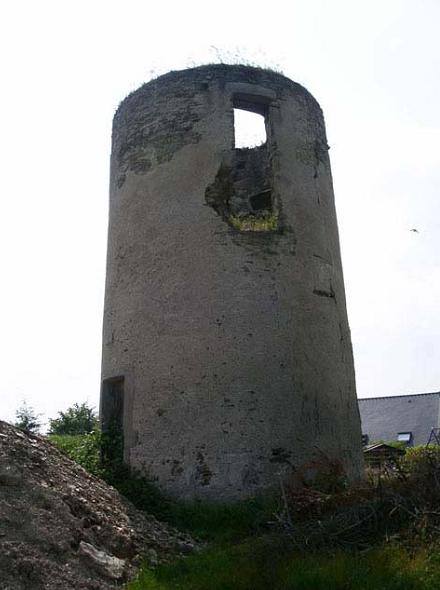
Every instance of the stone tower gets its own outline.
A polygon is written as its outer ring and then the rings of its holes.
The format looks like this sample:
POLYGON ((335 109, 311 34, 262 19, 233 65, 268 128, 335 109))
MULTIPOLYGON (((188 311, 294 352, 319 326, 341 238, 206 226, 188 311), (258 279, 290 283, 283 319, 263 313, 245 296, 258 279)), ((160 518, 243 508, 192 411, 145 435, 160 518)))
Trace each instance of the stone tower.
POLYGON ((360 427, 331 175, 323 116, 319 105, 305 89, 280 74, 247 66, 211 65, 166 74, 140 87, 123 101, 114 118, 111 166, 109 235, 104 322, 101 413, 104 428, 117 424, 124 433, 124 459, 129 465, 156 480, 161 488, 182 499, 232 500, 278 486, 280 477, 288 477, 296 469, 326 456, 340 461, 351 480, 361 476, 360 427), (250 110, 264 117, 267 137, 265 144, 251 149, 237 149, 234 143, 234 109, 250 110))

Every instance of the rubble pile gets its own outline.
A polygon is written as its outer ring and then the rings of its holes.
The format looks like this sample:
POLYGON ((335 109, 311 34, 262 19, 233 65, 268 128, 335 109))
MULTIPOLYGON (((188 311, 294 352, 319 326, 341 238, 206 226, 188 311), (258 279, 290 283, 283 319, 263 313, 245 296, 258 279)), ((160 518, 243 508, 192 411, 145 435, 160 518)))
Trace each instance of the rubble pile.
POLYGON ((134 575, 139 564, 145 559, 153 566, 176 556, 191 552, 196 546, 190 537, 138 510, 112 487, 90 474, 58 450, 42 437, 26 433, 0 420, 0 590, 105 590, 121 586, 134 575))

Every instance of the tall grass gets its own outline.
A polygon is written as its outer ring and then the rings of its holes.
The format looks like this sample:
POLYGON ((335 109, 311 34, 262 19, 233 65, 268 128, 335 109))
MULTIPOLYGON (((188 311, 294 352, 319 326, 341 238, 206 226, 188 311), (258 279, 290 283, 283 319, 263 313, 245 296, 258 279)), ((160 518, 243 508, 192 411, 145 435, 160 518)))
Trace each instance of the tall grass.
POLYGON ((260 540, 248 542, 227 548, 218 548, 160 567, 154 571, 143 569, 135 581, 129 583, 126 590, 175 590, 179 589, 198 590, 433 590, 440 587, 440 564, 423 553, 413 556, 397 547, 379 548, 365 554, 343 552, 310 556, 289 552, 275 543, 271 545, 260 540))
POLYGON ((51 436, 50 440, 87 469, 112 484, 138 507, 210 543, 203 551, 159 567, 153 571, 144 566, 135 580, 127 585, 126 590, 422 590, 440 589, 440 476, 440 448, 410 451, 394 475, 380 478, 380 486, 371 485, 359 490, 322 491, 314 490, 292 491, 286 495, 289 518, 284 521, 273 500, 252 499, 232 505, 187 504, 176 502, 162 495, 152 483, 142 477, 134 476, 121 463, 101 464, 101 433, 76 436, 51 436), (268 524, 272 519, 282 525, 283 533, 268 524), (389 543, 390 536, 394 538, 394 544, 389 543))
POLYGON ((48 435, 49 441, 92 474, 98 477, 102 477, 104 471, 101 463, 100 450, 100 441, 101 435, 99 431, 94 431, 88 434, 70 435, 48 435))

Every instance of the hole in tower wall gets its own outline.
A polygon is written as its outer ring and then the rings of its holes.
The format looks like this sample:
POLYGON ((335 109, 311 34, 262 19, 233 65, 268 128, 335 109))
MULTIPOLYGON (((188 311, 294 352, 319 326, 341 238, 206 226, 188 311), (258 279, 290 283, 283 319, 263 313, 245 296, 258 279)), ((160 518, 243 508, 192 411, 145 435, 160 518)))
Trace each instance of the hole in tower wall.
POLYGON ((251 196, 249 200, 250 202, 251 208, 253 212, 272 211, 272 205, 271 190, 266 190, 259 193, 251 196))
POLYGON ((260 146, 267 142, 266 123, 265 118, 262 114, 239 108, 234 108, 234 147, 238 149, 251 149, 260 146))
POLYGON ((233 95, 231 103, 234 119, 234 136, 233 149, 224 159, 213 183, 208 186, 205 193, 206 201, 230 226, 241 232, 274 232, 279 230, 279 211, 278 202, 273 190, 272 156, 274 147, 271 143, 271 137, 269 115, 270 100, 265 96, 238 93, 233 95))

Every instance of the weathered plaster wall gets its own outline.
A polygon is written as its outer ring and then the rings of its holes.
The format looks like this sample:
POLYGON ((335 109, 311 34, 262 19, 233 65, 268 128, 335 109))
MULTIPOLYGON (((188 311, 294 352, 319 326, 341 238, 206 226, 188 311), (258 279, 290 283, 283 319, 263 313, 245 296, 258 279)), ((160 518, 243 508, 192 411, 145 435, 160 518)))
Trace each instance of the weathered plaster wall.
POLYGON ((279 473, 287 477, 294 468, 322 453, 342 461, 350 477, 359 477, 361 466, 360 429, 329 160, 323 118, 318 104, 304 88, 278 74, 244 66, 217 65, 170 73, 141 87, 122 103, 114 119, 111 171, 110 210, 102 379, 124 376, 124 410, 125 458, 132 466, 157 479, 161 487, 182 498, 236 499, 277 485, 279 473), (265 110, 268 144, 256 150, 234 150, 233 107, 237 100, 265 110), (255 194, 269 189, 271 213, 276 221, 269 232, 240 231, 233 226, 230 216, 246 215, 246 191, 255 194), (260 169, 260 176, 251 174, 252 167, 260 169))

